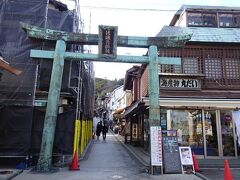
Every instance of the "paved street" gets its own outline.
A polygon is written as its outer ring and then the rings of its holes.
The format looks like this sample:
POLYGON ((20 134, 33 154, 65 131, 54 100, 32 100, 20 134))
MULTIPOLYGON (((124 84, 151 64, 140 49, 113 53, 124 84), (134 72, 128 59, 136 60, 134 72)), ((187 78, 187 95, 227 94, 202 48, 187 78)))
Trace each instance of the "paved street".
POLYGON ((175 175, 157 175, 153 176, 146 173, 145 167, 141 165, 138 161, 131 156, 113 134, 108 133, 106 141, 103 141, 101 136, 100 140, 94 140, 93 144, 85 160, 81 161, 80 168, 82 169, 79 171, 69 171, 67 167, 61 169, 57 172, 44 174, 34 173, 29 170, 26 170, 22 173, 14 178, 14 180, 40 180, 44 179, 55 180, 55 179, 59 180, 63 179, 66 180, 80 180, 78 179, 95 180, 117 179, 132 180, 159 179, 166 180, 164 179, 171 180, 198 180, 199 178, 194 175, 183 175, 179 174, 175 175))
MULTIPOLYGON (((216 168, 212 169, 208 168, 209 169, 202 169, 201 174, 208 178, 208 179, 213 180, 219 180, 224 179, 224 169, 222 168, 216 168)), ((236 168, 232 168, 231 171, 232 176, 234 180, 236 180, 240 179, 240 169, 236 168)))

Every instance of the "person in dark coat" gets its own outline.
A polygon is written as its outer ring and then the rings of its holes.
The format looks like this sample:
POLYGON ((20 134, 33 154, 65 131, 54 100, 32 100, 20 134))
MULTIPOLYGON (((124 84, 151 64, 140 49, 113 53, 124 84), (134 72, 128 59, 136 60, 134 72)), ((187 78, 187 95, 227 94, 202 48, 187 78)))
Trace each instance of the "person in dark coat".
POLYGON ((102 121, 101 121, 97 123, 96 132, 97 140, 99 140, 99 137, 102 131, 102 121))
POLYGON ((108 127, 106 122, 105 121, 102 127, 102 130, 103 140, 107 139, 106 138, 106 134, 108 131, 108 127))

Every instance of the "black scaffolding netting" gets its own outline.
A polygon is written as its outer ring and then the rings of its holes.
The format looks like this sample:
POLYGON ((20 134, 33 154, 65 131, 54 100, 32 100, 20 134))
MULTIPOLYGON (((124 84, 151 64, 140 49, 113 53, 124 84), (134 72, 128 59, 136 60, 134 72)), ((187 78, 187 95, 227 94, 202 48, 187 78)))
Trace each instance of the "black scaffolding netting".
POLYGON ((36 61, 32 61, 30 57, 30 49, 41 47, 41 43, 39 43, 28 38, 26 34, 20 26, 21 21, 29 24, 33 24, 37 26, 43 27, 44 26, 46 10, 47 3, 42 1, 29 1, 5 0, 0 2, 0 44, 0 51, 6 61, 10 63, 14 67, 22 70, 22 74, 20 76, 16 76, 6 71, 1 72, 3 73, 0 83, 0 101, 1 105, 5 105, 9 104, 20 105, 32 106, 33 102, 34 90, 34 84, 36 76, 36 61))
MULTIPOLYGON (((23 71, 18 77, 0 68, 1 73, 0 88, 0 156, 11 155, 19 156, 39 153, 41 144, 42 131, 46 107, 35 107, 34 102, 39 97, 46 99, 51 76, 52 64, 52 60, 34 59, 30 57, 30 49, 49 50, 55 50, 55 44, 47 41, 42 41, 28 38, 26 32, 21 28, 20 23, 21 22, 40 27, 72 32, 78 28, 78 21, 76 18, 76 11, 68 11, 64 5, 53 0, 50 0, 51 8, 46 0, 5 0, 0 2, 0 52, 6 61, 13 67, 23 71)), ((76 111, 76 103, 80 104, 83 115, 89 118, 92 117, 93 84, 93 74, 92 69, 83 68, 82 74, 84 87, 92 89, 87 90, 81 95, 83 104, 77 102, 77 94, 82 91, 76 91, 76 87, 79 87, 78 83, 74 84, 75 90, 71 85, 72 77, 79 76, 80 63, 75 62, 76 66, 73 66, 70 61, 65 61, 61 93, 72 98, 72 102, 66 107, 64 107, 64 111, 59 112, 57 122, 54 145, 54 154, 72 154, 72 148, 74 129, 74 123, 76 111)), ((67 51, 73 51, 81 49, 78 45, 67 45, 67 51)), ((88 63, 88 66, 92 66, 92 63, 88 63)))
POLYGON ((32 108, 20 106, 5 106, 0 109, 0 155, 2 156, 6 155, 10 156, 14 156, 18 155, 19 156, 28 154, 28 151, 30 147, 31 139, 32 116, 33 113, 32 108))
MULTIPOLYGON (((70 154, 72 151, 73 141, 73 137, 74 133, 73 130, 75 119, 75 110, 71 110, 73 111, 68 111, 60 114, 57 119, 56 130, 54 144, 54 152, 56 155, 61 154, 70 154)), ((34 156, 38 156, 41 147, 42 133, 42 132, 44 121, 45 112, 41 110, 35 108, 34 112, 34 116, 32 124, 31 148, 31 155, 34 156)))
POLYGON ((83 98, 80 100, 82 100, 81 104, 83 105, 82 109, 84 118, 89 119, 92 117, 93 117, 93 108, 88 108, 94 106, 94 97, 92 93, 94 92, 94 72, 93 63, 86 63, 83 68, 84 70, 82 75, 83 81, 83 85, 82 83, 83 88, 82 93, 83 98))

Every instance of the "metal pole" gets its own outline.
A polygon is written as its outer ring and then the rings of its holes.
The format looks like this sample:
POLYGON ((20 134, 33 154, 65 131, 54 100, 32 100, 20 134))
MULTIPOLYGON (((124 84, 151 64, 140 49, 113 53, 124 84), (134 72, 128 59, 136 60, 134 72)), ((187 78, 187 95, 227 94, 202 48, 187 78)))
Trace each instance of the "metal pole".
MULTIPOLYGON (((149 55, 149 98, 149 131, 150 133, 151 131, 151 126, 160 126, 160 115, 159 96, 159 84, 158 65, 158 61, 157 46, 150 46, 148 51, 149 55)), ((151 158, 151 153, 150 155, 150 171, 153 175, 154 173, 154 168, 152 167, 151 158)), ((151 147, 151 139, 152 138, 150 137, 150 145, 150 149, 151 147)), ((151 136, 151 133, 150 134, 150 135, 151 136)))
POLYGON ((61 88, 63 71, 64 65, 64 54, 66 50, 66 43, 62 40, 57 40, 55 54, 54 52, 54 57, 52 71, 50 84, 48 98, 48 102, 44 121, 44 125, 42 137, 42 142, 41 146, 40 155, 37 166, 37 170, 41 172, 46 172, 50 171, 52 160, 52 153, 54 138, 55 132, 56 122, 58 111, 58 105, 61 88))

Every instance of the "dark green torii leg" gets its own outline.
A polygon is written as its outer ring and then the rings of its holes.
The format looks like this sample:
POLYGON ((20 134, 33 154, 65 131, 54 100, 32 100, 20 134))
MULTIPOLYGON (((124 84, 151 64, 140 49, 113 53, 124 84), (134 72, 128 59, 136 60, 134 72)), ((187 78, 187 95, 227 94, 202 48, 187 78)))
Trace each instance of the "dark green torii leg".
POLYGON ((64 56, 66 49, 66 43, 62 40, 57 40, 56 45, 54 56, 52 71, 50 84, 48 97, 48 101, 45 118, 44 121, 44 126, 43 130, 41 148, 40 155, 37 166, 37 171, 44 172, 51 171, 52 154, 55 132, 56 122, 58 111, 58 105, 61 88, 63 71, 64 65, 64 56))
POLYGON ((160 126, 160 116, 159 99, 159 84, 158 65, 158 61, 157 46, 150 46, 149 49, 149 72, 149 120, 150 126, 160 126))
MULTIPOLYGON (((159 94, 160 94, 159 89, 159 84, 158 65, 158 59, 157 46, 150 46, 149 49, 148 54, 149 52, 149 66, 148 64, 149 70, 149 124, 150 140, 151 138, 151 127, 154 126, 160 126, 160 113, 159 94)), ((150 154, 150 173, 153 174, 159 170, 156 169, 160 167, 152 166, 151 157, 151 153, 150 154)), ((150 146, 151 149, 151 147, 151 144, 150 146)), ((151 150, 150 148, 150 151, 151 152, 151 150)))

